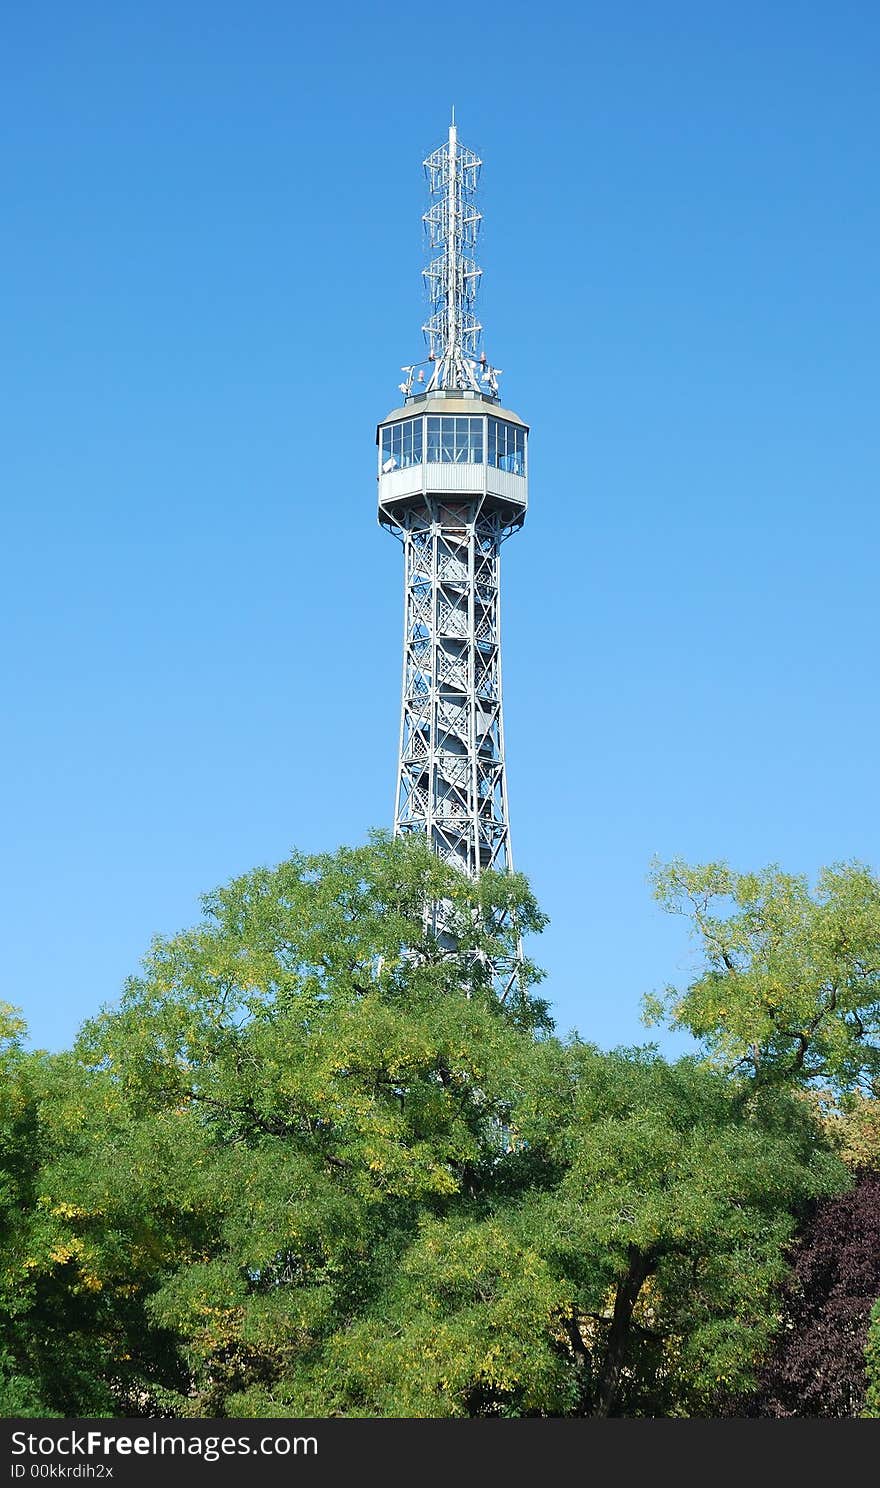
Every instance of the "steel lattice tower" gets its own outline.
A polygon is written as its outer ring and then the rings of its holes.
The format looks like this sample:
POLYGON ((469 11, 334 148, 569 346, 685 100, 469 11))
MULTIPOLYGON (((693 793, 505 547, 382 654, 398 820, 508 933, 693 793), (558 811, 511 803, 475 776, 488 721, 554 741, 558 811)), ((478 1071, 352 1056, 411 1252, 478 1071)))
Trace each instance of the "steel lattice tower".
POLYGON ((524 524, 527 502, 527 425, 499 405, 498 370, 487 361, 475 305, 481 270, 473 259, 481 218, 475 200, 481 161, 459 142, 453 117, 447 141, 424 160, 430 201, 423 218, 430 258, 424 273, 431 309, 423 329, 429 350, 425 362, 404 367, 403 402, 378 427, 378 518, 403 545, 405 582, 403 681, 394 834, 425 833, 438 854, 476 878, 485 868, 512 870, 503 729, 500 608, 500 552, 503 541, 524 524))

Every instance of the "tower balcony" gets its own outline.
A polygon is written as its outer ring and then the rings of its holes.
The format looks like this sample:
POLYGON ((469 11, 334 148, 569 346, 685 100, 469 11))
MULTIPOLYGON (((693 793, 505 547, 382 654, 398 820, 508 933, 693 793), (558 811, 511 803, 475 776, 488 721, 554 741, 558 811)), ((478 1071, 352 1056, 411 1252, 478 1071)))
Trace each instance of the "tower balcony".
POLYGON ((378 427, 378 521, 394 531, 421 512, 427 517, 434 500, 453 508, 461 498, 465 516, 477 503, 482 513, 495 515, 511 530, 522 526, 527 508, 528 427, 514 414, 481 395, 458 392, 454 395, 438 393, 416 395, 402 408, 394 410, 378 427))

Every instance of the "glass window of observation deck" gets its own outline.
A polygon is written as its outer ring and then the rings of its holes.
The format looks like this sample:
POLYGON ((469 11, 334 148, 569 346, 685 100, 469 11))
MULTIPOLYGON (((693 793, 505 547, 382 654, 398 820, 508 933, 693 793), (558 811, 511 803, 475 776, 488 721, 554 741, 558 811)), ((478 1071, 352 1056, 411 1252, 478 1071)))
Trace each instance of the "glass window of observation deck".
POLYGON ((422 462, 423 446, 422 419, 418 418, 394 424, 382 430, 382 469, 384 473, 399 468, 405 468, 422 462))
POLYGON ((488 463, 499 469, 522 476, 525 472, 525 431, 522 427, 489 417, 488 440, 488 463))
POLYGON ((427 461, 433 463, 475 464, 483 462, 483 421, 482 417, 458 416, 427 416, 427 461))

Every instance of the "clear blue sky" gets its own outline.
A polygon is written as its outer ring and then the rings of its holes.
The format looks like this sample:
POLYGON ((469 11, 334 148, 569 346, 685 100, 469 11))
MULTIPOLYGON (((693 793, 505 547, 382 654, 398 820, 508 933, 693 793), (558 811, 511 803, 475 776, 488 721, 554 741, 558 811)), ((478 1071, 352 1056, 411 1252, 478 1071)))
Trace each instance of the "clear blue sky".
POLYGON ((504 400, 532 425, 530 519, 504 556, 504 670, 514 853, 553 920, 539 949, 559 1022, 605 1044, 641 1039, 640 995, 686 974, 691 954, 681 927, 655 910, 645 879, 653 854, 805 870, 848 856, 878 863, 878 459, 880 8, 868 2, 521 4, 443 11, 434 6, 264 3, 35 3, 7 11, 2 44, 0 475, 3 515, 2 994, 25 1009, 37 1044, 59 1048, 136 966, 151 937, 194 921, 199 893, 290 848, 329 849, 390 821, 398 726, 402 584, 400 549, 375 526, 374 425, 396 402, 400 365, 420 355, 422 155, 442 140, 454 101, 462 139, 484 157, 483 313, 490 357, 504 368, 504 400))

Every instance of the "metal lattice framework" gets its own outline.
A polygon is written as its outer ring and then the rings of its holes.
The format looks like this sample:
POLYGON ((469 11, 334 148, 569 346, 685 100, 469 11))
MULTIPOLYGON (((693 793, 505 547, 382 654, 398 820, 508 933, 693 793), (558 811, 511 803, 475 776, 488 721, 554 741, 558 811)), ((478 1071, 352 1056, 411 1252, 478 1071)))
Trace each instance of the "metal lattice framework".
POLYGON ((499 600, 501 519, 496 513, 481 514, 479 502, 464 503, 429 497, 422 509, 408 510, 401 533, 405 559, 405 620, 400 757, 395 815, 395 832, 425 831, 438 854, 476 877, 486 868, 511 868, 503 735, 499 600))
MULTIPOLYGON (((428 342, 427 376, 413 364, 400 387, 406 402, 379 426, 379 521, 403 543, 405 570, 403 683, 394 834, 424 833, 438 855, 475 878, 488 869, 512 871, 505 761, 501 671, 500 556, 502 542, 523 524, 527 502, 527 428, 517 416, 499 407, 497 372, 479 350, 480 327, 474 307, 481 272, 472 259, 480 218, 474 199, 481 161, 458 142, 454 121, 447 142, 425 160, 431 201, 425 217, 431 259, 424 273, 433 310, 423 329, 428 342)), ((500 996, 516 983, 522 952, 509 965, 493 967, 500 996)), ((436 930, 443 932, 443 906, 430 906, 436 930)))

